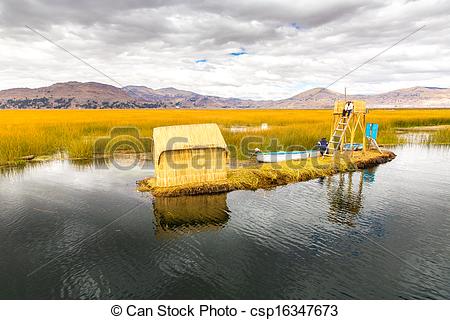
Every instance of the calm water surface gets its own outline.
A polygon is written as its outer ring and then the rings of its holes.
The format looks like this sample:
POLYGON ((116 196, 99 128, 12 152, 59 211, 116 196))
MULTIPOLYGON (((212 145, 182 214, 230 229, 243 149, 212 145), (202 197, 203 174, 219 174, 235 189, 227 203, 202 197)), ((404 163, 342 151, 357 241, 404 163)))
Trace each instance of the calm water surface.
POLYGON ((60 161, 0 173, 0 299, 88 299, 95 298, 118 299, 196 298, 257 299, 261 298, 324 299, 355 298, 359 299, 450 298, 450 147, 430 147, 411 145, 395 148, 398 157, 392 162, 371 170, 346 174, 280 187, 271 191, 240 191, 219 195, 154 200, 148 195, 135 192, 135 180, 152 175, 152 169, 127 171, 97 169, 93 166, 60 161))

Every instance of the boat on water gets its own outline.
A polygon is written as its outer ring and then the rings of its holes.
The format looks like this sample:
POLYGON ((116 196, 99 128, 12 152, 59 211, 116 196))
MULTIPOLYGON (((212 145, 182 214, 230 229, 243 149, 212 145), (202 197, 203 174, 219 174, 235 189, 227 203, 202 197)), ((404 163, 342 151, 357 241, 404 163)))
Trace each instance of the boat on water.
POLYGON ((273 152, 260 152, 256 153, 256 158, 258 162, 263 162, 267 163, 280 162, 294 160, 300 160, 314 157, 318 157, 321 153, 317 150, 310 150, 306 151, 293 151, 289 152, 285 151, 273 152))
MULTIPOLYGON (((258 162, 270 163, 287 161, 296 160, 300 160, 310 158, 315 158, 320 156, 320 150, 309 150, 305 151, 295 151, 287 152, 289 151, 269 152, 256 152, 256 158, 258 162)), ((344 151, 359 151, 363 149, 363 144, 359 143, 355 143, 352 145, 349 143, 343 146, 344 151)))

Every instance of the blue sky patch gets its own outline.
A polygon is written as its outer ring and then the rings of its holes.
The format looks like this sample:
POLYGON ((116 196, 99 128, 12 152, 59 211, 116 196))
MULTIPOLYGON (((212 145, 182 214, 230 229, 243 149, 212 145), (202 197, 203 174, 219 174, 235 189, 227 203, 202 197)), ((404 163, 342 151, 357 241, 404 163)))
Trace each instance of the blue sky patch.
POLYGON ((289 25, 297 30, 300 30, 305 28, 300 24, 296 22, 294 22, 289 25))
POLYGON ((246 50, 241 48, 240 51, 234 52, 229 53, 229 55, 234 56, 239 56, 249 54, 245 51, 246 50))
POLYGON ((194 61, 196 62, 194 63, 205 63, 209 60, 205 59, 199 59, 194 61))

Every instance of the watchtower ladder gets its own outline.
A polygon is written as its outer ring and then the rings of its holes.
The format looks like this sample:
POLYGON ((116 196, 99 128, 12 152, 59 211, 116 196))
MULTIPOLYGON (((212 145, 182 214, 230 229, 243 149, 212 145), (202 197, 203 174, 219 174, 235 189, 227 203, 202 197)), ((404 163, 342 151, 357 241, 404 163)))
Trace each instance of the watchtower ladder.
POLYGON ((343 116, 341 115, 333 132, 330 139, 328 146, 328 150, 327 154, 329 155, 333 155, 338 151, 341 149, 341 145, 345 142, 345 135, 347 130, 349 126, 349 124, 353 116, 353 113, 351 113, 350 116, 343 116))

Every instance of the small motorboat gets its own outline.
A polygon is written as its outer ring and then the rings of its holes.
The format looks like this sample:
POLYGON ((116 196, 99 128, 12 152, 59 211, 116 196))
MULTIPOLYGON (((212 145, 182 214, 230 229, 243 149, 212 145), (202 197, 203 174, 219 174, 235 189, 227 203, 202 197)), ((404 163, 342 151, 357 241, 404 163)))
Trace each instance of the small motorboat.
POLYGON ((319 150, 309 150, 308 153, 309 153, 309 157, 311 158, 315 158, 321 156, 321 154, 319 150))
MULTIPOLYGON (((306 159, 311 156, 310 155, 310 151, 293 151, 289 152, 283 151, 279 151, 281 152, 260 152, 256 153, 256 158, 258 162, 264 162, 268 163, 279 162, 294 160, 299 160, 306 159)), ((311 151, 314 152, 316 151, 311 151)))

